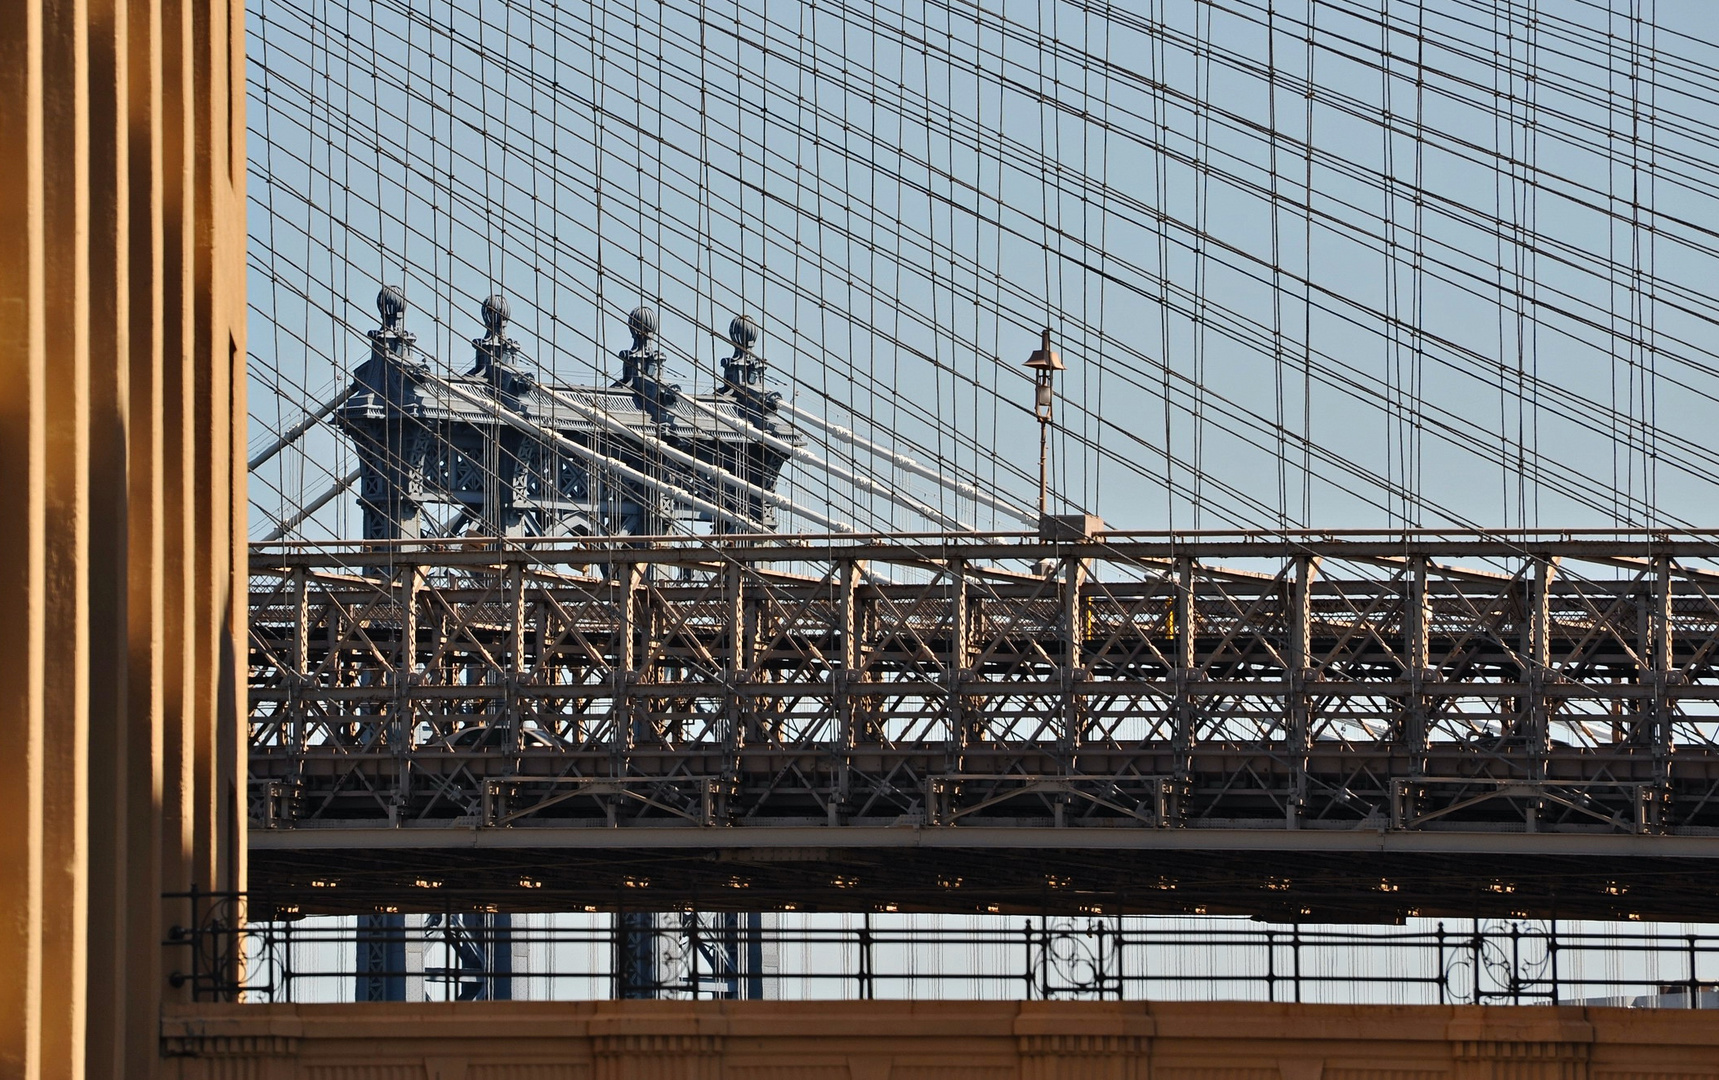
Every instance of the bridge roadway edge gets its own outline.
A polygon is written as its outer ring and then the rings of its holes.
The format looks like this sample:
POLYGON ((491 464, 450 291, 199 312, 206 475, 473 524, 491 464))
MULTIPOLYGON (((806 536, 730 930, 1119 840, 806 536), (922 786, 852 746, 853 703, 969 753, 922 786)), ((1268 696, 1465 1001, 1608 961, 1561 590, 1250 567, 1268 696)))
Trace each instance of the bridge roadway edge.
POLYGON ((605 1002, 316 1005, 168 1005, 162 1019, 165 1074, 187 1080, 221 1077, 464 1080, 526 1076, 572 1080, 1011 1080, 1357 1080, 1694 1080, 1719 1076, 1719 1012, 1547 1006, 1437 1006, 985 1001, 906 1002, 612 1001, 605 1002))
POLYGON ((597 828, 302 828, 276 831, 254 829, 248 838, 251 851, 554 849, 903 849, 1148 850, 1467 853, 1478 854, 1719 858, 1719 835, 1650 835, 1619 833, 1543 833, 1456 831, 1444 832, 1373 829, 1162 829, 991 827, 849 826, 827 828, 797 826, 750 826, 708 829, 671 827, 597 828))
POLYGON ((1719 838, 1702 836, 1270 830, 782 826, 734 828, 255 830, 251 832, 251 912, 365 914, 387 904, 406 910, 578 911, 669 910, 691 903, 704 910, 881 911, 1047 915, 1120 914, 1240 914, 1276 921, 1394 923, 1412 916, 1686 921, 1719 917, 1719 838))

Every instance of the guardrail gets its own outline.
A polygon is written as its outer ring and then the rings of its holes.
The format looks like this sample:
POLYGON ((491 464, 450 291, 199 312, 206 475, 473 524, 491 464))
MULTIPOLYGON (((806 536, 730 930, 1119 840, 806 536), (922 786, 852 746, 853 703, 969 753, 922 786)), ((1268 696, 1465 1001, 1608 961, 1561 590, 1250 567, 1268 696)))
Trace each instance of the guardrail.
POLYGON ((1719 934, 1643 925, 1414 920, 1404 926, 1338 928, 1254 923, 1239 919, 1142 917, 1100 918, 775 914, 752 918, 677 912, 641 922, 592 913, 500 917, 444 912, 367 919, 327 917, 239 925, 232 917, 241 897, 179 894, 187 918, 169 938, 173 978, 201 1000, 352 1001, 359 979, 397 979, 401 1000, 680 998, 1258 1000, 1303 1002, 1536 1004, 1579 1003, 1681 1008, 1719 1007, 1719 934), (628 951, 651 951, 652 985, 628 984, 628 951), (362 948, 385 960, 358 970, 352 958, 362 948))

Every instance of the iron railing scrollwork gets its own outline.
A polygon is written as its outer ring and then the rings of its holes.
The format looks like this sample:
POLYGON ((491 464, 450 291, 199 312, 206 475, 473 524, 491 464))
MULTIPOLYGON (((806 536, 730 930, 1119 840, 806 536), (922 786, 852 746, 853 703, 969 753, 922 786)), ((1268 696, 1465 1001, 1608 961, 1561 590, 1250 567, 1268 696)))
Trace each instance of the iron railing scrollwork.
POLYGON ((234 1000, 240 996, 267 991, 248 980, 243 962, 244 948, 253 938, 244 919, 244 897, 241 893, 204 891, 194 888, 188 892, 163 893, 164 908, 174 921, 169 927, 164 944, 169 949, 168 981, 175 989, 189 987, 192 998, 197 1001, 234 1000))
POLYGON ((819 998, 1218 999, 1523 1005, 1577 1002, 1672 1007, 1719 1006, 1719 933, 1670 932, 1652 924, 1568 927, 1552 922, 1471 920, 1388 927, 1264 926, 1232 918, 932 916, 672 913, 655 915, 649 935, 611 914, 487 916, 460 912, 398 916, 382 931, 351 916, 242 923, 243 896, 194 892, 168 896, 184 914, 166 936, 171 981, 199 1000, 302 1001, 354 1000, 353 951, 380 933, 393 945, 364 977, 396 980, 411 989, 392 1000, 815 997, 819 998), (627 950, 649 949, 646 971, 627 950))

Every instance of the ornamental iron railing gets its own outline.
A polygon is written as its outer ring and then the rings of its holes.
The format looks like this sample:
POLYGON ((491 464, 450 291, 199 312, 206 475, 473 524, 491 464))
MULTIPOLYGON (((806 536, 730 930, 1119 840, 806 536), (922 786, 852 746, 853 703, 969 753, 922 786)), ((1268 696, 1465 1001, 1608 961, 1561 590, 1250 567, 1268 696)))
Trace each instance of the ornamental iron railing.
POLYGON ((649 929, 594 913, 516 915, 504 929, 458 913, 409 914, 381 930, 356 918, 323 917, 237 925, 238 897, 201 895, 171 897, 188 915, 169 938, 171 977, 200 1000, 349 1001, 366 997, 355 984, 355 955, 383 943, 396 967, 369 970, 369 976, 401 980, 400 1000, 589 999, 641 996, 628 982, 629 950, 651 948, 657 980, 650 994, 670 998, 975 999, 1228 999, 1301 1002, 1539 1004, 1565 1003, 1674 1008, 1719 1007, 1719 935, 1712 928, 1635 924, 1414 920, 1406 926, 1348 927, 1269 925, 1232 918, 975 917, 775 913, 753 922, 687 911, 658 917, 649 929))

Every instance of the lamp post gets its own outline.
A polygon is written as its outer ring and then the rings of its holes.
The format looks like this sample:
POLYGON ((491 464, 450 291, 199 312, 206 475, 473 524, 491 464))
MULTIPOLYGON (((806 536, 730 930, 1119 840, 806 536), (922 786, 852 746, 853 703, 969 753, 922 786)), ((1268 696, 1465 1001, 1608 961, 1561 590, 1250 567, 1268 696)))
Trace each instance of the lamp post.
POLYGON ((1039 515, 1042 520, 1047 510, 1047 460, 1048 428, 1052 415, 1054 397, 1053 374, 1065 368, 1058 353, 1051 349, 1051 330, 1047 328, 1042 333, 1041 348, 1033 353, 1025 365, 1034 372, 1035 384, 1034 412, 1039 423, 1039 515))

